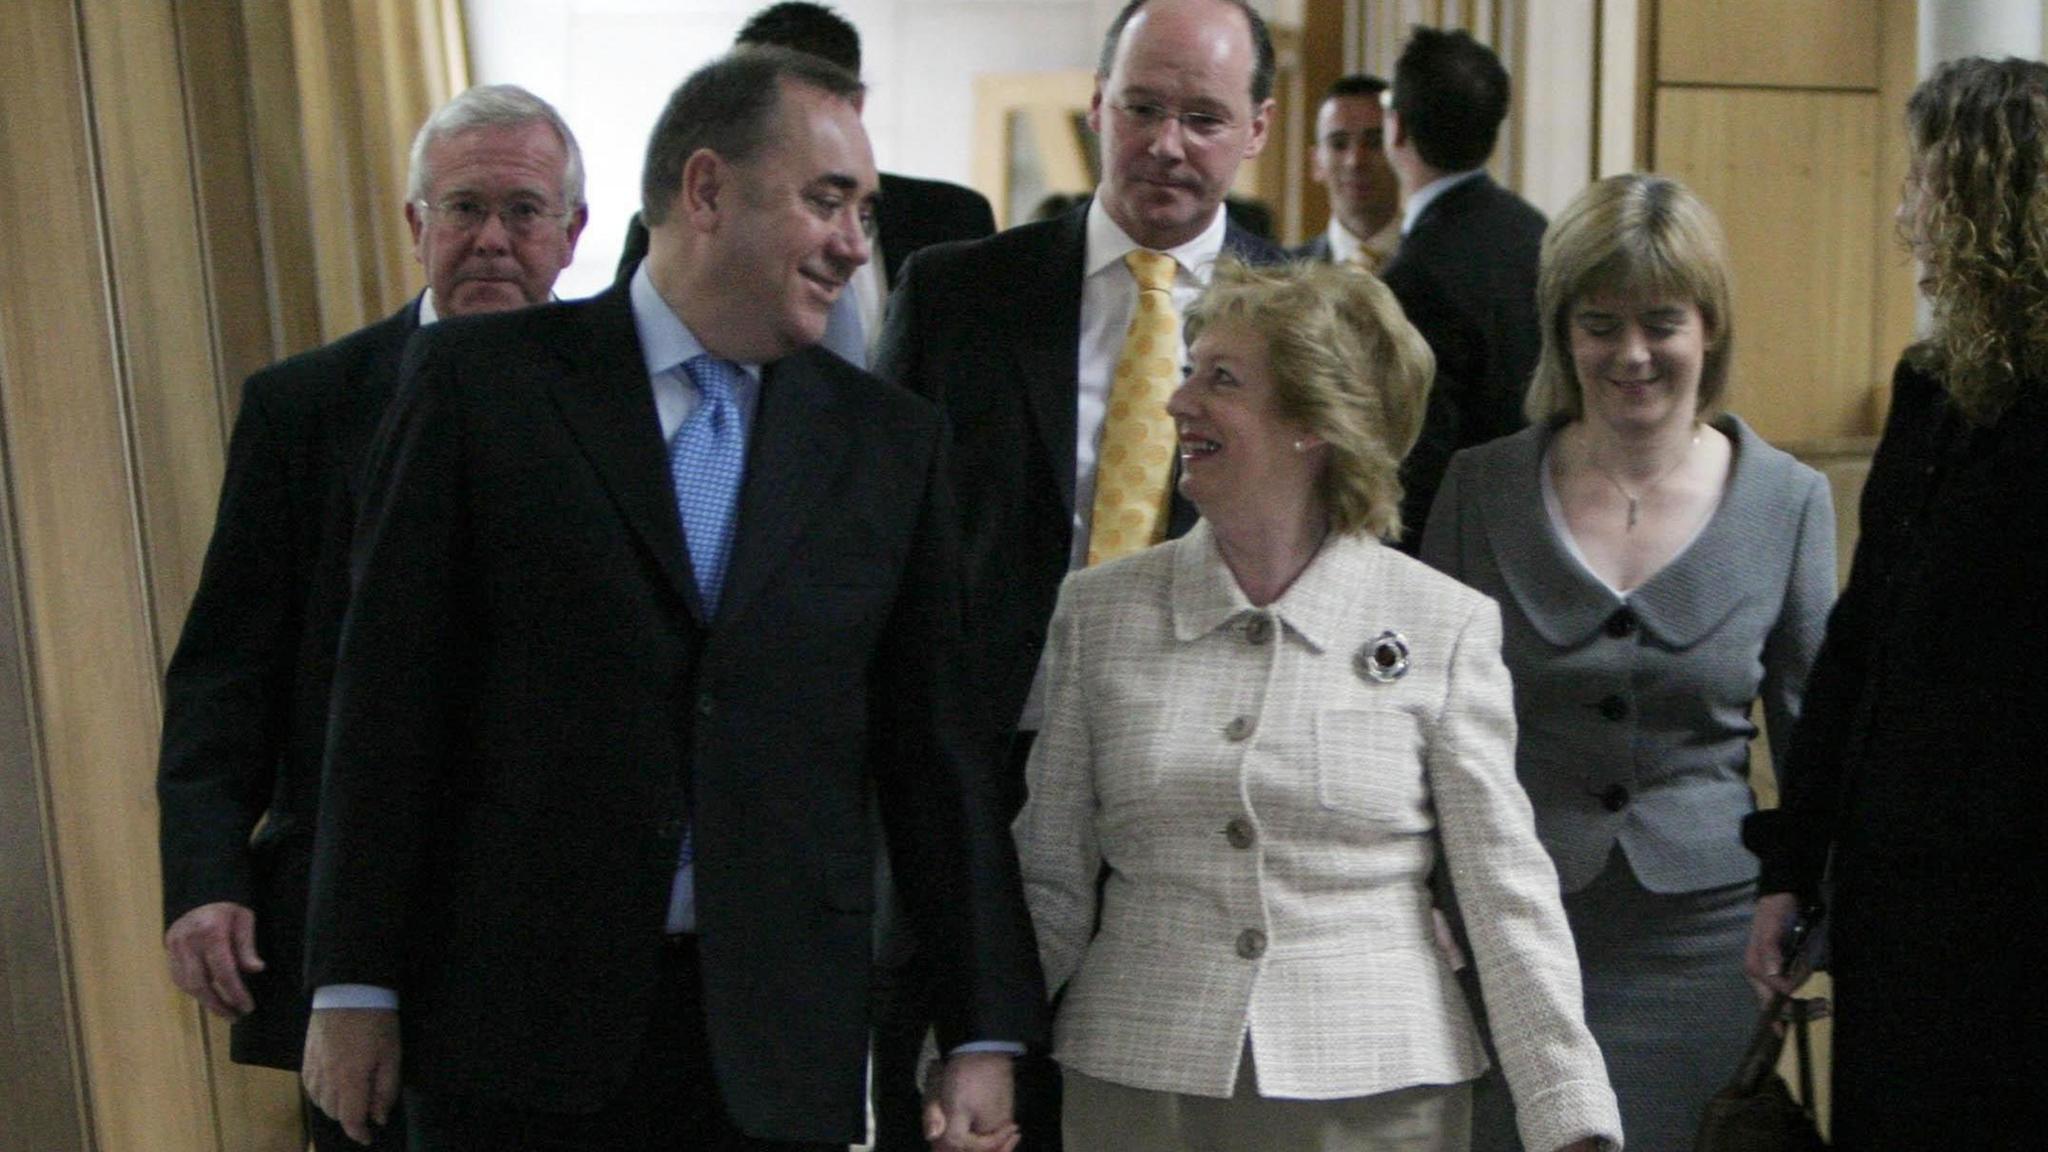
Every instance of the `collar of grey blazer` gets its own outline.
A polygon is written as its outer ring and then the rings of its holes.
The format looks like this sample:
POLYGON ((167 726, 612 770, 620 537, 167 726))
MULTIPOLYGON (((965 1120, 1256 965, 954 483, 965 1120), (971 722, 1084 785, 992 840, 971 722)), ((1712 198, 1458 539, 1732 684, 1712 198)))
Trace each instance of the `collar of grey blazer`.
MULTIPOLYGON (((1387 547, 1367 534, 1331 534, 1292 586, 1267 609, 1319 654, 1338 641, 1356 621, 1355 602, 1367 591, 1379 587, 1378 570, 1387 560, 1387 547)), ((1241 614, 1256 610, 1242 593, 1221 556, 1206 519, 1168 546, 1174 548, 1171 599, 1175 637, 1184 643, 1206 636, 1241 614)))
POLYGON ((1573 556, 1554 528, 1543 501, 1538 468, 1559 423, 1537 425, 1479 450, 1459 484, 1477 484, 1486 538, 1504 583, 1535 630, 1551 645, 1570 648, 1587 640, 1626 604, 1647 633, 1671 648, 1684 649, 1707 637, 1749 594, 1750 583, 1730 576, 1751 563, 1777 564, 1781 558, 1750 559, 1759 542, 1784 538, 1779 529, 1802 514, 1804 502, 1787 498, 1796 461, 1765 442, 1734 414, 1723 414, 1711 422, 1735 443, 1731 473, 1721 504, 1693 543, 1637 589, 1620 598, 1573 556))

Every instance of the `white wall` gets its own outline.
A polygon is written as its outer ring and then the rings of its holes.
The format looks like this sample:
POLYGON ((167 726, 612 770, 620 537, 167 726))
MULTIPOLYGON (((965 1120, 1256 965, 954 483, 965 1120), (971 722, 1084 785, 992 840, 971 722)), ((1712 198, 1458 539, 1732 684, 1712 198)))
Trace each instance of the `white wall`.
MULTIPOLYGON (((591 222, 557 290, 566 298, 591 294, 610 283, 626 224, 638 204, 638 180, 646 137, 670 91, 694 69, 725 51, 748 16, 769 0, 466 0, 474 81, 520 83, 557 105, 579 138, 586 158, 591 222)), ((862 33, 865 77, 871 87, 865 115, 880 168, 967 183, 972 157, 973 78, 980 73, 1055 70, 1092 66, 1100 36, 1121 0, 830 0, 862 33)))

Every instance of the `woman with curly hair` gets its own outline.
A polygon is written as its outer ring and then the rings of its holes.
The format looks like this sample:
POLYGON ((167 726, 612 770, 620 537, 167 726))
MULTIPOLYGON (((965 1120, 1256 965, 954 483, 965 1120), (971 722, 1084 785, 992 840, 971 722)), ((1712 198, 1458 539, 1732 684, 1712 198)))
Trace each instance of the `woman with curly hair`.
POLYGON ((1851 580, 1831 620, 1784 773, 1782 809, 1751 817, 1744 836, 1764 864, 1746 966, 1759 985, 1788 990, 1800 973, 1786 973, 1778 948, 1793 909, 1830 879, 1832 962, 1837 1002, 1833 1103, 1836 1144, 1853 1149, 2037 1149, 2048 1129, 2048 1094, 2038 1084, 2048 1041, 2048 549, 2048 67, 2034 61, 1967 59, 1943 65, 1912 95, 1906 112, 1914 162, 1897 216, 1933 308, 1933 336, 1907 353, 1896 374, 1890 416, 1863 495, 1862 530, 1851 580))

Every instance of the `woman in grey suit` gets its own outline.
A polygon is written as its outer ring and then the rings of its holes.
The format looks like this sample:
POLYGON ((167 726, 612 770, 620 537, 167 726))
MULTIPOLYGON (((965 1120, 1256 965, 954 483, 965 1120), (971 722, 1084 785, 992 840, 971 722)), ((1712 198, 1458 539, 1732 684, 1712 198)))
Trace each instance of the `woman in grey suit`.
MULTIPOLYGON (((1584 974, 1587 1019, 1608 1060, 1631 1145, 1660 1150, 1690 1147, 1704 1103, 1734 1070, 1754 1021, 1756 1003, 1740 972, 1757 867, 1740 842, 1740 821, 1755 806, 1748 779, 1752 705, 1760 701, 1774 747, 1787 744, 1836 584, 1832 506, 1825 481, 1721 410, 1734 338, 1724 246, 1711 212, 1683 186, 1662 177, 1626 174, 1593 184, 1552 225, 1543 245, 1538 290, 1544 345, 1527 406, 1531 428, 1456 456, 1429 518, 1422 557, 1500 603, 1520 731, 1517 762, 1544 844, 1556 862, 1584 974)), ((1481 1085, 1475 1109, 1475 1148, 1517 1148, 1497 1086, 1481 1085)))
POLYGON ((1620 1137, 1612 1091, 1580 1013, 1577 968, 1551 868, 1512 770, 1512 695, 1499 654, 1499 615, 1486 599, 1378 542, 1398 527, 1399 463, 1420 428, 1432 357, 1383 284, 1363 273, 1321 265, 1257 271, 1226 263, 1189 314, 1191 374, 1167 406, 1178 427, 1182 489, 1204 516, 1187 537, 1068 577, 1047 644, 1048 717, 1026 771, 1030 796, 1014 828, 1049 989, 1062 990, 1054 1054, 1066 1073, 1065 1142, 1075 1152, 1156 1150, 1462 1152, 1468 1139, 1469 1087, 1486 1057, 1449 960, 1433 933, 1430 874, 1441 857, 1471 914, 1477 969, 1496 1006, 1492 1027, 1532 1147, 1581 1151, 1620 1137))

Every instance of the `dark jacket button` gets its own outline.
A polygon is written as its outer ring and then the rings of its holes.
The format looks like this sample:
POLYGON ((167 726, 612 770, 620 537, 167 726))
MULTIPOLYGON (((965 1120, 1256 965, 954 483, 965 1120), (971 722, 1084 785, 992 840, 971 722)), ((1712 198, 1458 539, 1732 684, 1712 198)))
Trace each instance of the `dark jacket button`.
POLYGON ((1623 785, 1617 783, 1609 786, 1600 793, 1598 798, 1603 808, 1610 812, 1620 812, 1630 801, 1630 791, 1623 785))
POLYGON ((1636 622, 1632 612, 1627 608, 1622 608, 1609 617, 1604 626, 1605 634, 1613 638, 1627 638, 1635 632, 1636 622))
POLYGON ((1256 838, 1254 827, 1246 817, 1238 816, 1229 821, 1224 831, 1229 844, 1234 848, 1239 850, 1250 849, 1256 838))
POLYGON ((696 714, 701 717, 711 717, 715 708, 713 696, 707 692, 699 695, 696 701, 696 714))
POLYGON ((1600 716, 1610 721, 1620 721, 1628 717, 1629 707, 1627 701, 1619 695, 1611 695, 1602 699, 1597 706, 1600 716))
POLYGON ((1239 934, 1236 943, 1236 951, 1240 957, 1249 960, 1257 959, 1265 953, 1267 946, 1267 936, 1259 929, 1246 929, 1239 934))

